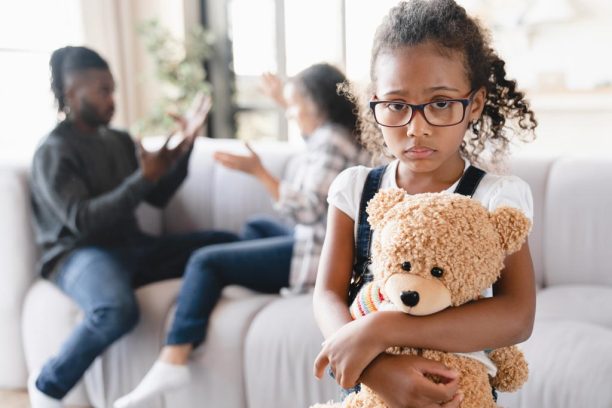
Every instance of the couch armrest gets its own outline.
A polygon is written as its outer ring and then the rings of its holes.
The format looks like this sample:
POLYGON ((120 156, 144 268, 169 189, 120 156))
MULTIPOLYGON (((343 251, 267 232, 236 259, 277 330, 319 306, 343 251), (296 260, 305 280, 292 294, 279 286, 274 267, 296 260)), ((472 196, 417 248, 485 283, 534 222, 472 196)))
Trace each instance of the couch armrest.
POLYGON ((35 276, 35 262, 37 255, 31 222, 30 209, 30 197, 27 179, 28 173, 24 167, 1 167, 0 172, 0 228, 3 236, 0 242, 0 329, 1 336, 0 345, 0 388, 20 388, 26 385, 27 372, 22 345, 21 319, 23 302, 27 291, 35 276))

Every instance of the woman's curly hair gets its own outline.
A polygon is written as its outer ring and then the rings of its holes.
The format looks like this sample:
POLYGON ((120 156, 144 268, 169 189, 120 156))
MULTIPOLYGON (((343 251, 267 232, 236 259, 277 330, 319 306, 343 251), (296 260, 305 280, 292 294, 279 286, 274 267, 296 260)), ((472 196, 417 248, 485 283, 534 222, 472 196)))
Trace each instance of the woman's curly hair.
MULTIPOLYGON (((507 152, 512 137, 517 137, 522 141, 530 141, 534 139, 534 130, 537 125, 535 117, 523 92, 519 91, 515 80, 506 78, 505 63, 490 46, 490 34, 473 18, 467 15, 465 9, 451 0, 408 0, 392 8, 376 31, 372 52, 370 75, 372 83, 370 92, 376 80, 375 65, 379 55, 404 47, 416 45, 430 41, 440 46, 440 51, 444 53, 458 51, 464 56, 464 63, 472 91, 484 87, 486 91, 485 105, 481 117, 470 125, 471 132, 467 132, 461 147, 461 154, 473 163, 480 163, 480 155, 484 152, 490 155, 489 159, 493 161, 503 158, 507 152)), ((358 104, 362 109, 360 117, 361 142, 371 153, 389 155, 385 148, 381 133, 370 110, 366 109, 367 103, 358 104)), ((360 99, 353 93, 353 100, 360 99)))

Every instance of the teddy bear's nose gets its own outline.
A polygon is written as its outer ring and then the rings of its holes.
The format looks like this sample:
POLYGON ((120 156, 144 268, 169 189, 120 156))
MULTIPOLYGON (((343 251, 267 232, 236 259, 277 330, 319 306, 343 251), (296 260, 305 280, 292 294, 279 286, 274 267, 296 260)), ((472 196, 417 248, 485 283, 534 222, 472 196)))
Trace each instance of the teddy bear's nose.
POLYGON ((401 293, 400 297, 402 301, 406 306, 413 307, 417 305, 419 301, 419 296, 418 292, 414 291, 405 291, 401 293))

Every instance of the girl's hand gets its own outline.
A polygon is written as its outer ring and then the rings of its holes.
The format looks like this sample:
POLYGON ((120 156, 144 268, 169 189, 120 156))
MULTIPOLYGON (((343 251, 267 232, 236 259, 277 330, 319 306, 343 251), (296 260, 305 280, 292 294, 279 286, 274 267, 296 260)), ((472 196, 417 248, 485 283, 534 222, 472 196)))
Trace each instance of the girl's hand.
POLYGON ((265 170, 258 155, 253 150, 249 144, 245 143, 246 148, 250 151, 250 155, 239 155, 222 152, 216 152, 213 157, 216 160, 224 166, 229 168, 247 173, 257 177, 262 174, 265 170))
POLYGON ((358 381, 363 371, 384 349, 384 345, 378 341, 377 330, 372 326, 370 315, 349 322, 339 329, 323 343, 322 349, 315 361, 314 368, 314 373, 317 378, 321 378, 325 371, 325 367, 329 365, 339 385, 345 388, 353 387, 358 381))
POLYGON ((383 353, 373 361, 371 365, 367 368, 361 380, 379 395, 387 404, 389 408, 431 408, 435 407, 458 408, 464 395, 458 393, 459 381, 459 376, 457 372, 446 367, 440 363, 417 356, 409 355, 391 355, 383 353), (436 384, 424 375, 429 374, 438 376, 443 382, 436 384))

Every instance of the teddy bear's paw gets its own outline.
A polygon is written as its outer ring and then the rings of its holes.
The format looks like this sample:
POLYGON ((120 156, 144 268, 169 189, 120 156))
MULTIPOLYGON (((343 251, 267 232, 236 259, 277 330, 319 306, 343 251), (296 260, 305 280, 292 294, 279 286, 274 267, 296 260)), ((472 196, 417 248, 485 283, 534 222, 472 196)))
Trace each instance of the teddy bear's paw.
POLYGON ((500 391, 505 392, 512 392, 516 391, 527 381, 528 375, 528 365, 522 352, 515 346, 511 346, 493 350, 489 356, 498 368, 497 375, 491 379, 491 385, 500 391))

